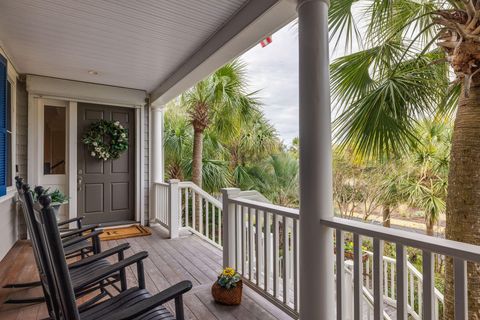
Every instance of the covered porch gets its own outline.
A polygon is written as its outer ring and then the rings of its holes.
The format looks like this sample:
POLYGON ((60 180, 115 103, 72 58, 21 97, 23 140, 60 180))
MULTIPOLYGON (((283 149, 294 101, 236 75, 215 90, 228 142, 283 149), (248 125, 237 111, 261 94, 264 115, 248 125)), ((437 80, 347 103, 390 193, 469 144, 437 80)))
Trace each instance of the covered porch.
MULTIPOLYGON (((103 241, 104 250, 122 243, 128 242, 131 246, 128 255, 144 250, 149 251, 149 256, 145 262, 146 280, 147 289, 153 294, 161 291, 182 280, 191 280, 194 286, 192 290, 184 297, 186 319, 208 320, 239 319, 292 319, 289 316, 251 289, 246 286, 241 306, 235 307, 228 307, 214 303, 211 297, 211 286, 222 267, 222 253, 219 249, 204 241, 197 236, 184 232, 180 238, 170 240, 165 229, 158 226, 152 226, 152 235, 122 240, 103 241)), ((0 264, 1 286, 7 283, 36 281, 38 277, 31 247, 27 241, 18 242, 0 264)), ((16 305, 0 304, 0 318, 5 320, 22 319, 45 319, 48 315, 45 304, 25 305, 16 305)), ((38 294, 42 290, 36 289, 0 289, 0 300, 4 301, 8 297, 12 298, 38 294)), ((136 284, 136 272, 135 267, 131 267, 127 276, 128 286, 136 284)), ((172 303, 167 306, 173 313, 174 307, 172 303)))
MULTIPOLYGON (((148 250, 149 256, 146 265, 148 290, 154 293, 179 280, 189 279, 196 285, 185 301, 188 318, 193 319, 370 319, 438 319, 440 298, 434 288, 434 254, 452 257, 455 262, 455 315, 464 320, 467 314, 467 261, 480 263, 480 247, 473 246, 334 217, 332 198, 332 156, 328 37, 328 0, 147 1, 134 3, 127 1, 52 1, 12 0, 0 3, 0 52, 5 84, 2 119, 12 142, 0 145, 5 156, 0 162, 0 251, 2 280, 28 281, 36 276, 15 198, 13 176, 17 173, 32 185, 43 185, 62 189, 71 199, 62 213, 64 219, 85 215, 93 222, 108 224, 138 223, 152 226, 153 236, 129 239, 133 251, 148 250), (299 34, 300 203, 300 210, 268 204, 261 195, 252 190, 224 189, 220 200, 188 181, 164 181, 163 108, 165 104, 221 66, 238 56, 297 17, 299 34), (131 147, 128 159, 92 162, 81 148, 82 128, 89 120, 106 119, 130 126, 131 147), (220 269, 227 266, 236 267, 247 285, 244 301, 240 307, 228 308, 213 304, 208 290, 220 269), (45 146, 47 111, 49 107, 63 117, 63 141, 51 145, 63 145, 60 158, 48 158, 45 146), (423 250, 423 268, 414 288, 410 288, 406 250, 408 246, 423 250), (382 255, 385 241, 396 245, 395 266, 382 255), (374 244, 369 267, 365 265, 362 241, 368 238, 374 244), (344 238, 347 233, 353 237, 352 260, 346 263, 344 238), (121 180, 113 180, 114 173, 118 173, 121 180), (64 169, 53 173, 53 167, 64 169)), ((0 317, 7 319, 41 319, 45 310, 42 304, 23 308, 0 307, 0 317)), ((1 299, 11 294, 1 289, 1 299)), ((105 247, 113 246, 116 242, 106 242, 105 247)), ((128 281, 136 282, 132 272, 128 281)))

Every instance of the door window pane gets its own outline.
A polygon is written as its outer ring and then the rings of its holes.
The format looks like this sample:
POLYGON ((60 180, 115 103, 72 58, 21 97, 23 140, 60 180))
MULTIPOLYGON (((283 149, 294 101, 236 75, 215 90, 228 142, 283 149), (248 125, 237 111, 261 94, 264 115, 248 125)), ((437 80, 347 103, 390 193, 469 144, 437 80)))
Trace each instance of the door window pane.
POLYGON ((44 110, 44 174, 65 174, 66 164, 66 108, 45 105, 44 110))

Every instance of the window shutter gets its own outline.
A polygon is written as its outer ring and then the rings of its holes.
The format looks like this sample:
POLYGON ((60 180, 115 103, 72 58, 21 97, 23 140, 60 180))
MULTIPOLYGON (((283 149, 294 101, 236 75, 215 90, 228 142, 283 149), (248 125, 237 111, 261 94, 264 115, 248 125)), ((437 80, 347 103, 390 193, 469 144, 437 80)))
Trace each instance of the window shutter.
POLYGON ((7 177, 7 138, 7 62, 6 58, 0 55, 0 196, 6 195, 7 177))

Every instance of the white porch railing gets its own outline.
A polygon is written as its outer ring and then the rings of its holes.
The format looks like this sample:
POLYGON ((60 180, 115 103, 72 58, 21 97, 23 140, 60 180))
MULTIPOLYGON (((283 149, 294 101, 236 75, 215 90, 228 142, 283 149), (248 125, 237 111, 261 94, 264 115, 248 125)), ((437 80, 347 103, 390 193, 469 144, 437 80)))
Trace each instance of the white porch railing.
MULTIPOLYGON (((339 319, 391 319, 387 312, 397 314, 397 319, 439 319, 439 311, 443 306, 443 296, 434 286, 433 256, 437 254, 453 257, 455 262, 455 288, 457 301, 466 301, 466 261, 480 262, 480 247, 439 239, 413 233, 345 219, 333 218, 319 222, 335 230, 336 240, 336 264, 337 294, 337 312, 339 319), (423 250, 423 272, 418 271, 407 259, 405 250, 407 246, 423 250), (344 256, 344 233, 352 233, 354 241, 354 260, 347 263, 344 256), (396 258, 383 257, 383 240, 396 244, 396 258), (373 252, 361 251, 362 238, 373 239, 373 252), (362 261, 363 254, 367 258, 362 261)), ((155 184, 154 199, 155 220, 170 230, 172 237, 178 236, 178 228, 185 228, 218 247, 223 248, 224 265, 235 267, 244 279, 245 283, 293 317, 298 318, 299 302, 299 211, 254 200, 263 198, 251 192, 242 192, 236 188, 223 190, 223 201, 218 200, 191 182, 180 182, 174 180, 167 184, 155 184)), ((456 312, 461 315, 461 307, 467 304, 456 304, 456 312)))
POLYGON ((211 195, 196 185, 192 182, 180 182, 178 190, 179 194, 179 211, 180 227, 187 228, 192 232, 202 237, 209 242, 216 246, 221 248, 222 244, 222 203, 211 195))
MULTIPOLYGON (((407 307, 408 313, 414 320, 420 320, 422 315, 423 303, 422 299, 423 277, 421 272, 411 263, 407 260, 407 286, 408 290, 407 301, 407 307)), ((383 288, 384 292, 383 294, 384 302, 388 305, 396 308, 396 259, 391 257, 383 256, 383 288)), ((373 293, 373 252, 369 251, 363 251, 368 256, 364 264, 364 287, 371 293, 373 293)), ((442 293, 436 288, 434 290, 434 315, 433 319, 440 319, 440 310, 443 309, 444 297, 442 293)))
POLYGON ((224 256, 228 257, 230 267, 234 266, 252 288, 293 317, 297 319, 299 304, 298 254, 299 216, 297 210, 237 197, 226 200, 229 207, 228 213, 227 234, 233 234, 233 244, 224 248, 224 256))
MULTIPOLYGON (((405 231, 333 217, 319 222, 335 230, 336 238, 336 253, 342 253, 336 256, 337 266, 337 280, 343 276, 343 261, 344 243, 343 238, 345 232, 353 233, 354 243, 354 319, 361 319, 363 305, 359 303, 363 296, 363 288, 362 237, 373 238, 373 287, 374 319, 382 319, 385 305, 384 292, 384 286, 385 282, 383 248, 384 241, 394 243, 396 247, 395 268, 395 290, 397 319, 407 319, 409 298, 408 294, 415 291, 409 289, 407 260, 405 247, 412 247, 422 250, 421 290, 417 291, 422 300, 421 309, 416 310, 422 319, 433 319, 437 316, 436 307, 434 281, 434 255, 442 255, 453 258, 454 265, 455 319, 465 319, 468 313, 467 298, 467 261, 480 263, 480 247, 405 231)), ((337 281, 337 312, 342 309, 343 297, 342 293, 346 290, 341 281, 337 281)))
POLYGON ((221 248, 222 242, 222 203, 211 195, 193 183, 188 181, 181 182, 177 180, 170 180, 170 183, 153 183, 153 200, 154 220, 161 225, 169 230, 171 238, 177 238, 180 227, 186 229, 200 236, 214 245, 221 248))
POLYGON ((153 190, 152 195, 153 199, 153 204, 152 208, 155 215, 154 217, 156 222, 162 225, 164 227, 168 229, 170 216, 169 211, 169 193, 170 185, 167 183, 153 183, 153 190))

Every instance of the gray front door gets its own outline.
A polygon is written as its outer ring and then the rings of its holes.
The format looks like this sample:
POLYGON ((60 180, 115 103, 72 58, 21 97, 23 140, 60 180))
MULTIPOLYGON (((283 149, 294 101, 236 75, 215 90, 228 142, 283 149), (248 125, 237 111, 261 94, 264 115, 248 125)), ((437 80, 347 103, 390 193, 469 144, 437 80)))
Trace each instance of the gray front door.
POLYGON ((77 170, 78 210, 78 216, 85 216, 85 223, 93 223, 112 224, 130 222, 135 220, 135 123, 135 109, 83 103, 78 103, 78 166, 77 170), (101 119, 118 121, 128 130, 129 144, 128 150, 123 153, 119 159, 103 161, 93 158, 88 149, 82 142, 82 137, 90 125, 101 119))

